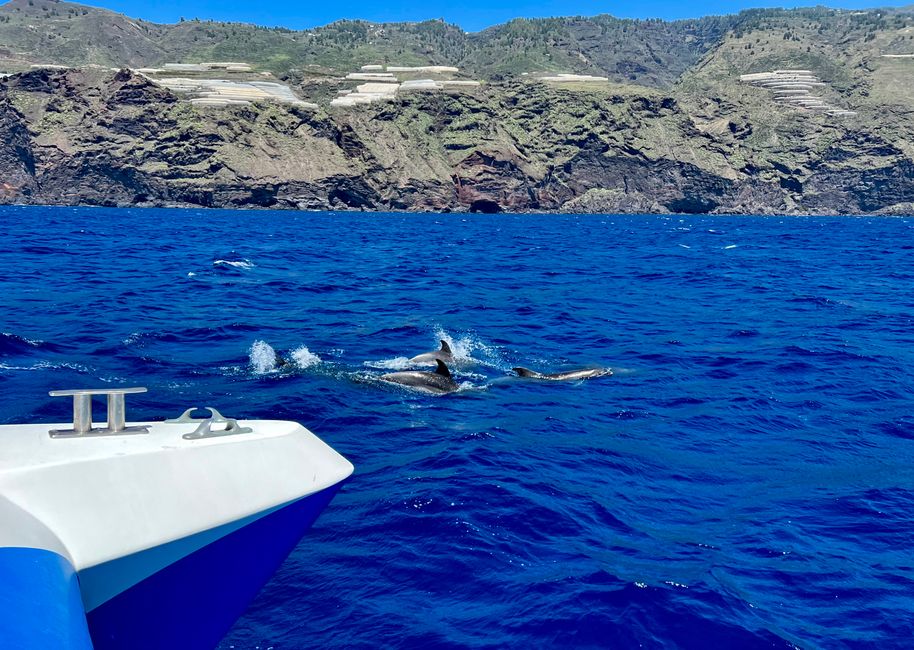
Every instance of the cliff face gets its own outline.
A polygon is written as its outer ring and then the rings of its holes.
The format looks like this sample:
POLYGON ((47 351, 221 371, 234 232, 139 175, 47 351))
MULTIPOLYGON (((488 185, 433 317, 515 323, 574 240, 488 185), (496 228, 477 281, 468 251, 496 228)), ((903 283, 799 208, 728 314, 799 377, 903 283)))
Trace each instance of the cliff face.
POLYGON ((910 143, 914 134, 896 125, 893 138, 856 120, 840 122, 823 115, 781 115, 776 125, 737 105, 683 101, 662 92, 627 85, 589 91, 570 91, 523 83, 490 84, 476 94, 411 96, 345 113, 269 104, 216 108, 189 105, 140 75, 124 72, 38 70, 6 78, 0 86, 0 201, 8 203, 238 207, 317 209, 738 213, 839 213, 906 212, 914 202, 914 160, 898 138, 910 143))

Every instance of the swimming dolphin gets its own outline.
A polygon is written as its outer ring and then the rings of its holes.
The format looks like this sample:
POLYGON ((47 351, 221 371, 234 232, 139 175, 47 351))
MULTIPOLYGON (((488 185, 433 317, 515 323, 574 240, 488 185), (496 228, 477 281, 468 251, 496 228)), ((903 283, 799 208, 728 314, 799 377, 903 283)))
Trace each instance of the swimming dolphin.
POLYGON ((458 390, 458 386, 444 362, 437 358, 437 367, 434 372, 424 371, 404 371, 385 374, 380 377, 381 380, 402 385, 413 388, 439 394, 450 393, 458 390))
POLYGON ((611 368, 585 369, 552 373, 546 374, 520 367, 516 367, 512 369, 521 377, 555 381, 567 381, 580 380, 611 375, 613 374, 611 368))
POLYGON ((439 350, 429 352, 421 354, 409 359, 410 363, 418 365, 435 365, 436 361, 440 360, 449 363, 453 362, 453 354, 449 345, 445 340, 440 340, 441 346, 439 350))
POLYGON ((274 359, 274 364, 276 369, 279 370, 283 369, 294 364, 283 356, 278 352, 274 351, 275 358, 274 359))

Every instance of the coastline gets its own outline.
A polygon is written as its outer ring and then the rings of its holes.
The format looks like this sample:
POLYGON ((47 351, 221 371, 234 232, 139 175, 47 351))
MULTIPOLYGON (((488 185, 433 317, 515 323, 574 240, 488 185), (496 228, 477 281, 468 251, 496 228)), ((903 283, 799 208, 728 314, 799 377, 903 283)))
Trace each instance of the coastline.
POLYGON ((617 216, 622 217, 699 217, 742 218, 796 218, 800 219, 833 218, 914 218, 914 207, 907 213, 807 213, 719 212, 697 213, 649 212, 575 212, 558 210, 548 211, 537 210, 505 211, 494 213, 474 212, 467 210, 408 210, 337 208, 327 209, 308 209, 255 206, 204 206, 189 204, 122 204, 118 205, 76 204, 0 203, 0 211, 7 209, 73 209, 106 211, 129 210, 153 211, 236 212, 266 213, 275 212, 284 214, 319 215, 328 214, 394 216, 445 216, 512 217, 516 216, 585 217, 617 216))

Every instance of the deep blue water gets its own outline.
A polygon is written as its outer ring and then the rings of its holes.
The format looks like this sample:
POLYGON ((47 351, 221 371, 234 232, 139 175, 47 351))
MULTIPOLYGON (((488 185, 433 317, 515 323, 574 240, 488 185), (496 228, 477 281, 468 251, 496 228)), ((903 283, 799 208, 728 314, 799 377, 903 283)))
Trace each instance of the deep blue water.
POLYGON ((130 420, 172 416, 191 405, 213 405, 236 417, 288 418, 302 422, 355 463, 357 472, 223 643, 223 648, 530 647, 906 647, 914 634, 914 379, 914 219, 878 218, 374 215, 212 211, 3 208, 0 212, 0 422, 68 421, 71 404, 47 397, 47 389, 111 384, 145 384, 151 392, 127 400, 130 420), (440 336, 452 341, 466 362, 458 370, 461 392, 435 397, 380 384, 376 375, 436 346, 440 336), (510 379, 515 364, 546 370, 610 365, 615 376, 567 384, 510 379), (294 370, 275 370, 267 345, 298 361, 294 370))

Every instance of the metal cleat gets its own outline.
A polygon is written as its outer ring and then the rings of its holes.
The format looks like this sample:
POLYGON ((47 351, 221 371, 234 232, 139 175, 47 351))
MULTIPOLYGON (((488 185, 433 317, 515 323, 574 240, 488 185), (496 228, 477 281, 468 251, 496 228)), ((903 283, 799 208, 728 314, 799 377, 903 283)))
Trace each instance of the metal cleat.
POLYGON ((193 432, 182 435, 185 440, 194 440, 253 432, 252 427, 241 427, 235 418, 227 418, 212 407, 205 407, 212 415, 208 418, 192 418, 191 414, 196 408, 187 409, 179 418, 165 421, 169 423, 198 423, 197 427, 193 432), (214 425, 224 425, 223 428, 214 428, 214 425))
POLYGON ((194 418, 190 415, 195 411, 199 410, 199 407, 193 407, 184 411, 178 418, 167 419, 163 422, 168 423, 184 424, 189 423, 199 423, 208 420, 224 421, 227 419, 215 409, 211 407, 205 407, 210 413, 209 418, 194 418))
POLYGON ((126 426, 125 415, 125 394, 147 392, 146 387, 131 387, 127 388, 54 390, 48 392, 51 397, 73 396, 73 429, 49 430, 51 438, 62 438, 149 433, 147 426, 126 426), (107 395, 107 427, 92 428, 92 399, 93 395, 107 395))

